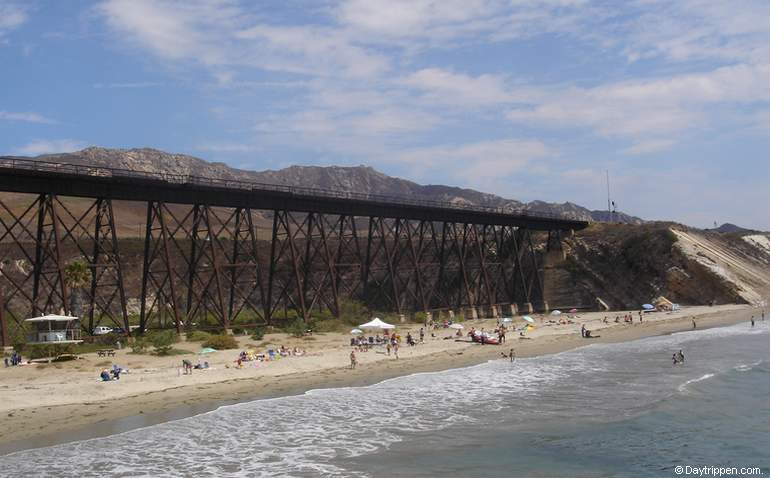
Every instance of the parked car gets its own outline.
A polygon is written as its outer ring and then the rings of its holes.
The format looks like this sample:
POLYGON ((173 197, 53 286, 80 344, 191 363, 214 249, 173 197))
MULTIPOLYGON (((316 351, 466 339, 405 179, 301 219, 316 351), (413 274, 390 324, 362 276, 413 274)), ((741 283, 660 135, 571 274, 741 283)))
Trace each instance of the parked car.
POLYGON ((109 327, 103 326, 96 326, 93 332, 93 335, 105 335, 113 332, 113 329, 109 327))

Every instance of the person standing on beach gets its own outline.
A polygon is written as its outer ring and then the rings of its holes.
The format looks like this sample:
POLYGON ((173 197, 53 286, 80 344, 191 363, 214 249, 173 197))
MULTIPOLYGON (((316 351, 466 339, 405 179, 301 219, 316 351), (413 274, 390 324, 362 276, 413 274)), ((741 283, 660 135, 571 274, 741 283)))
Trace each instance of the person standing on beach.
POLYGON ((511 348, 510 351, 509 356, 511 364, 512 363, 515 361, 515 352, 514 348, 511 348))
POLYGON ((585 334, 586 328, 584 323, 581 327, 581 337, 585 338, 585 334))
POLYGON ((391 354, 391 343, 389 340, 386 345, 387 355, 390 356, 391 354))
POLYGON ((750 319, 751 325, 751 327, 754 327, 755 326, 755 322, 753 314, 750 319))
POLYGON ((357 360, 355 352, 355 350, 352 350, 350 354, 350 367, 351 369, 355 369, 357 364, 357 360))
POLYGON ((696 322, 694 318, 692 318, 692 327, 693 331, 697 327, 696 322))
POLYGON ((424 328, 421 327, 419 331, 420 343, 423 344, 424 342, 424 337, 425 333, 424 328))
POLYGON ((397 359, 399 358, 398 355, 399 346, 398 341, 394 341, 393 347, 395 358, 397 359))

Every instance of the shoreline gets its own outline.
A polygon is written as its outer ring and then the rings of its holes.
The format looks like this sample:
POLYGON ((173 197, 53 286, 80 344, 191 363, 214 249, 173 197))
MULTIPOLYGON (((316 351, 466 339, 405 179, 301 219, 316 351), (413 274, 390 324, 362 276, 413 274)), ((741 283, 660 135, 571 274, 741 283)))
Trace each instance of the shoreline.
POLYGON ((264 375, 228 379, 209 383, 187 384, 115 398, 68 404, 25 408, 3 413, 4 430, 0 430, 0 455, 31 448, 37 448, 86 439, 97 438, 209 412, 223 406, 244 402, 303 394, 311 390, 331 388, 368 386, 400 376, 468 367, 500 358, 500 353, 514 346, 518 358, 533 357, 554 354, 596 343, 616 343, 692 330, 691 317, 697 318, 698 330, 726 326, 748 321, 749 315, 756 315, 755 309, 749 306, 735 307, 667 318, 663 317, 632 325, 616 324, 599 329, 600 337, 587 341, 574 332, 556 333, 529 340, 516 340, 502 346, 466 345, 397 360, 380 360, 362 363, 354 370, 340 366, 268 376, 264 375))

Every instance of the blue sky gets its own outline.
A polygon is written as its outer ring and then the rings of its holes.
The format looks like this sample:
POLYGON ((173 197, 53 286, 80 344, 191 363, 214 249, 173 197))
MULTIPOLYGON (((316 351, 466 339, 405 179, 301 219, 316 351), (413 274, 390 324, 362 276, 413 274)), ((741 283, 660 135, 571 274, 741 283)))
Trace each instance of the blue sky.
POLYGON ((370 165, 386 173, 421 182, 470 187, 521 200, 571 201, 594 209, 606 207, 605 169, 611 173, 613 196, 621 210, 650 219, 668 219, 703 227, 728 221, 755 228, 770 229, 770 3, 763 1, 646 0, 610 1, 570 0, 396 0, 284 1, 188 0, 21 1, 0 0, 0 153, 23 154, 69 151, 92 145, 123 148, 146 147, 185 153, 247 169, 274 169, 292 165, 370 165))

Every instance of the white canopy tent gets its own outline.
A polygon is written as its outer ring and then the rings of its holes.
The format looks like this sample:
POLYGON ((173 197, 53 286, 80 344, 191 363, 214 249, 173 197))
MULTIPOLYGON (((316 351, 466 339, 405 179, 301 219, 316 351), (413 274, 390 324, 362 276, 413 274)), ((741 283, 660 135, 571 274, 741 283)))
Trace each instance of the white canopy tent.
POLYGON ((384 322, 380 319, 375 317, 374 319, 366 323, 359 326, 360 329, 379 329, 383 330, 388 329, 395 329, 395 326, 384 322))

